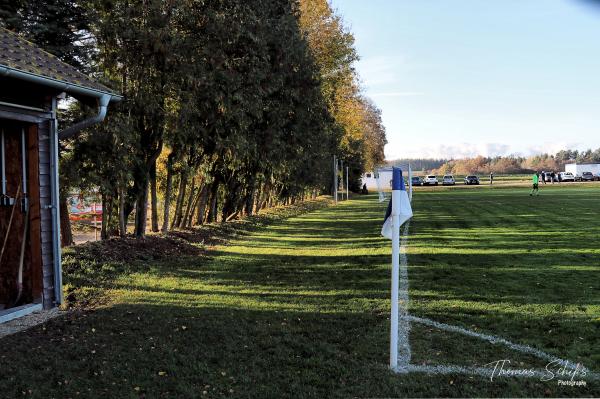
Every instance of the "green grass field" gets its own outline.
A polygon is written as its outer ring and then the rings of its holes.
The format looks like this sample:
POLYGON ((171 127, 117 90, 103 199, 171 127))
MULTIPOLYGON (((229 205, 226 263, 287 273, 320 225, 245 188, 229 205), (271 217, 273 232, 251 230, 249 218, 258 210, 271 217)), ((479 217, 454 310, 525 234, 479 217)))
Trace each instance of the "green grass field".
MULTIPOLYGON (((277 398, 461 396, 600 396, 600 381, 591 382, 585 387, 559 387, 556 380, 543 382, 538 379, 489 378, 460 375, 392 374, 388 369, 390 242, 379 237, 384 207, 371 195, 281 221, 212 250, 207 257, 184 257, 143 265, 134 265, 116 280, 110 293, 111 302, 93 312, 67 318, 0 340, 0 397, 208 397, 277 398)), ((597 220, 600 185, 544 187, 539 197, 529 198, 527 188, 445 189, 417 191, 414 200, 415 217, 411 223, 408 253, 411 314, 510 339, 583 364, 600 372, 600 224, 597 220)), ((507 358, 518 368, 543 367, 546 363, 492 344, 414 324, 410 337, 414 364, 479 366, 507 358)))

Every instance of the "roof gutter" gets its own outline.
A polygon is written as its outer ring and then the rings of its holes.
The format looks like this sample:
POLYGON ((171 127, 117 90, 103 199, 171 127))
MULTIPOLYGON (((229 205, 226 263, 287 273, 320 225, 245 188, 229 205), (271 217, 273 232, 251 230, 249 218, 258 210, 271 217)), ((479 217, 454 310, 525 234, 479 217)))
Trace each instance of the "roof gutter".
POLYGON ((98 113, 94 116, 77 123, 70 127, 59 132, 59 139, 67 139, 72 137, 82 130, 95 124, 102 122, 106 116, 108 104, 112 101, 118 102, 122 100, 122 96, 107 92, 74 84, 43 76, 0 65, 0 75, 30 82, 53 88, 75 96, 80 95, 82 96, 96 98, 98 102, 98 113))
POLYGON ((82 130, 103 121, 105 117, 107 112, 107 108, 110 101, 111 97, 110 95, 103 95, 98 101, 98 113, 94 116, 79 122, 59 132, 58 133, 58 138, 61 140, 70 138, 74 136, 82 130))
POLYGON ((23 71, 3 65, 0 65, 0 75, 10 77, 50 87, 75 95, 80 95, 90 97, 99 98, 103 96, 109 96, 111 101, 117 102, 122 100, 122 96, 108 92, 95 89, 72 83, 68 83, 57 79, 23 71))

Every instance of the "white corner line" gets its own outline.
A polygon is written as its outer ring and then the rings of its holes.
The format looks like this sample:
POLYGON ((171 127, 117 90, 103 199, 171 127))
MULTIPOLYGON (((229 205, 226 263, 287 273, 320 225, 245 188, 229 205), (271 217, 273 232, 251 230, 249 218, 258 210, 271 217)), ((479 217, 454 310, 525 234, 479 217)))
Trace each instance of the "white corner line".
MULTIPOLYGON (((584 371, 590 379, 600 379, 600 375, 592 372, 578 363, 559 358, 527 345, 513 343, 503 338, 476 332, 461 327, 438 322, 430 319, 411 316, 408 311, 409 297, 408 263, 407 256, 408 233, 410 222, 406 222, 402 234, 400 247, 399 294, 398 351, 398 367, 392 370, 398 373, 423 372, 433 374, 464 374, 486 376, 491 376, 493 369, 478 367, 468 367, 453 365, 444 365, 432 366, 411 364, 410 330, 412 322, 423 324, 442 330, 465 335, 483 340, 493 344, 500 344, 518 352, 525 353, 550 362, 557 362, 567 369, 584 371)), ((516 374, 522 377, 539 377, 544 375, 544 371, 534 370, 533 373, 516 374)))

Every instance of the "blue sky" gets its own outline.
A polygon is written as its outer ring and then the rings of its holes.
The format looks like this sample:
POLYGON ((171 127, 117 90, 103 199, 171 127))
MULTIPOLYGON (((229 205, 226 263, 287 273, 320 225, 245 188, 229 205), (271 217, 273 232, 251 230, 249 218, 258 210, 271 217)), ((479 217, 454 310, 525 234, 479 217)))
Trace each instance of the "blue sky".
POLYGON ((354 34, 361 59, 357 66, 366 93, 382 110, 389 143, 386 147, 386 156, 390 159, 401 157, 455 157, 481 155, 488 156, 513 154, 528 155, 543 152, 554 152, 564 148, 600 148, 600 7, 594 7, 584 0, 329 0, 354 34))

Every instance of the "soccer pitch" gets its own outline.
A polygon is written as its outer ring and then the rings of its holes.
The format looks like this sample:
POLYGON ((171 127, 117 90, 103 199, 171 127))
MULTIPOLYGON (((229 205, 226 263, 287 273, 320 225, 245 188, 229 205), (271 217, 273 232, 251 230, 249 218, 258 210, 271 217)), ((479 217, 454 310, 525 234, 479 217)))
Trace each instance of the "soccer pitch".
MULTIPOLYGON (((597 218, 600 201, 600 187, 596 185, 564 185, 542 186, 540 197, 529 197, 526 187, 498 188, 427 190, 415 193, 413 205, 416 214, 411 223, 408 246, 409 310, 411 315, 426 318, 527 345, 557 357, 577 363, 597 372, 600 368, 600 224, 597 218)), ((428 365, 495 366, 495 361, 510 360, 504 366, 508 369, 545 369, 548 362, 479 340, 413 323, 410 338, 412 350, 411 364, 428 365)), ((559 384, 558 380, 571 380, 572 376, 555 372, 551 381, 545 382, 551 389, 559 384)), ((567 395, 589 395, 588 388, 571 389, 567 395)), ((517 386, 527 382, 514 379, 512 394, 524 394, 517 386)), ((550 364, 549 370, 559 369, 550 364)))
MULTIPOLYGON (((6 377, 0 379, 0 397, 16 397, 31 391, 31 397, 146 397, 301 398, 394 397, 487 397, 600 396, 600 381, 587 381, 587 386, 563 386, 558 381, 572 379, 552 365, 553 378, 471 375, 467 373, 392 373, 388 367, 390 299, 390 241, 379 236, 385 208, 375 194, 306 212, 245 233, 226 244, 207 249, 207 256, 186 256, 127 265, 107 264, 101 267, 118 274, 110 285, 110 302, 86 314, 61 319, 0 340, 0 356, 6 377)), ((414 191, 413 217, 405 240, 410 315, 525 345, 562 359, 578 362, 596 373, 600 371, 599 229, 596 207, 600 200, 600 184, 576 184, 542 188, 540 196, 531 198, 527 187, 434 188, 414 191)), ((507 360, 504 371, 543 369, 549 361, 471 336, 412 321, 406 335, 411 349, 410 364, 422 370, 438 367, 491 368, 490 363, 507 360)), ((105 284, 95 276, 100 265, 89 263, 90 272, 77 268, 69 273, 70 284, 105 284)), ((585 380, 579 374, 572 381, 585 380)))

